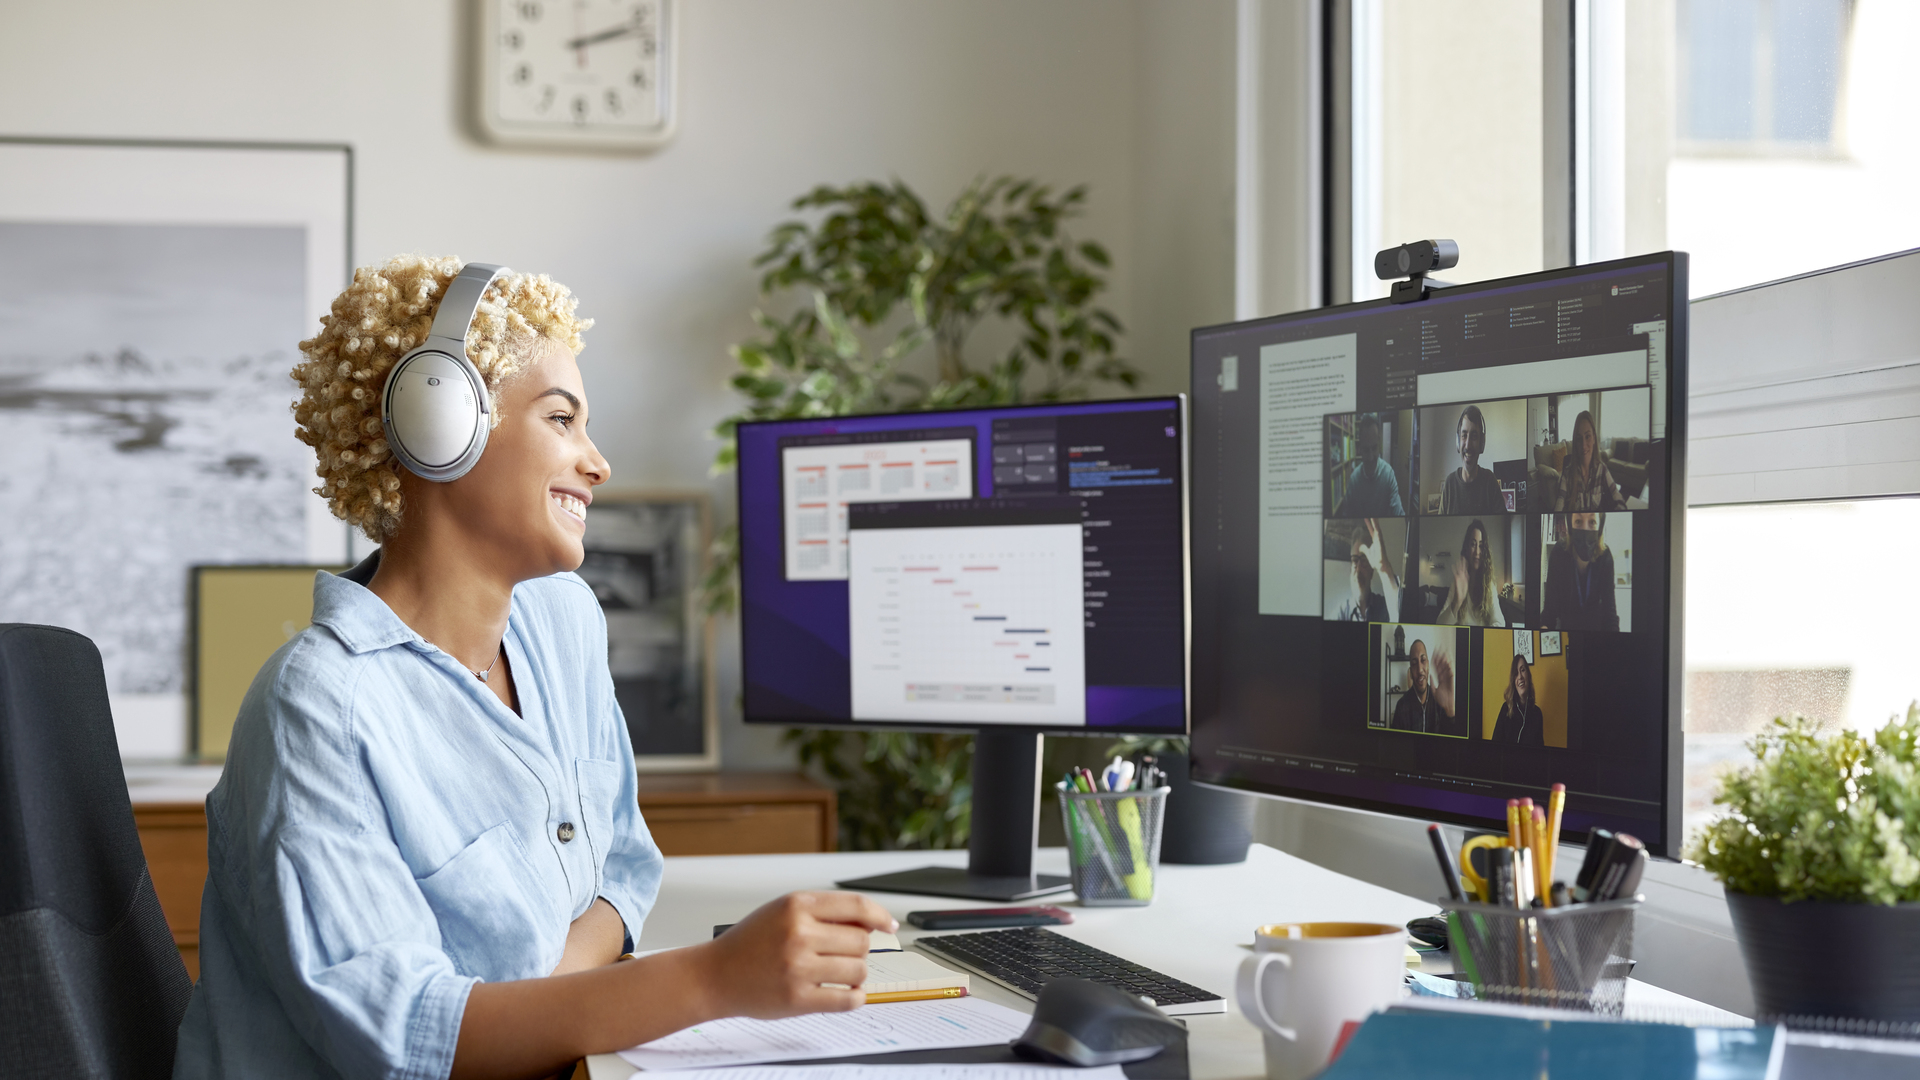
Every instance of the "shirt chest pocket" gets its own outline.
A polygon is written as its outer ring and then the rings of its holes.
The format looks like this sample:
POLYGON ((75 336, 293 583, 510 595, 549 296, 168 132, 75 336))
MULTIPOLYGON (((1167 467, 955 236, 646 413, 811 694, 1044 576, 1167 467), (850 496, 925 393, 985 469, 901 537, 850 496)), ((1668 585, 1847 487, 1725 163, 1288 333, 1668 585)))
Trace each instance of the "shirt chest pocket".
POLYGON ((416 882, 438 921, 443 948, 460 973, 493 981, 545 976, 560 961, 567 922, 543 891, 509 824, 492 826, 440 868, 416 882))
POLYGON ((593 861, 595 892, 599 892, 606 861, 614 839, 614 810, 619 796, 621 773, 616 762, 581 758, 576 760, 576 779, 580 802, 580 816, 593 861))

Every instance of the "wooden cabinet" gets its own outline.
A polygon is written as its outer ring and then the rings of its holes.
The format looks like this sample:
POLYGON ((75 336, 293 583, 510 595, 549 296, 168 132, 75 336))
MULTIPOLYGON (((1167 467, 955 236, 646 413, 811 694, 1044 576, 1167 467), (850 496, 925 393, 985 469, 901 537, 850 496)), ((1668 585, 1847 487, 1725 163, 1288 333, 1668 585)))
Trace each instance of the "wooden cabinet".
MULTIPOLYGON (((650 774, 639 777, 639 804, 657 845, 668 856, 830 852, 836 849, 837 824, 835 792, 792 773, 711 773, 707 774, 650 774)), ((135 802, 134 815, 156 893, 191 977, 198 978, 198 931, 201 895, 207 874, 207 834, 203 802, 135 802)))
POLYGON ((156 893, 190 977, 198 981, 198 935, 201 894, 207 874, 207 831, 203 803, 137 803, 133 804, 134 817, 156 893))
POLYGON ((836 793, 794 773, 709 773, 705 774, 650 774, 639 777, 639 803, 656 843, 666 856, 832 852, 837 848, 836 793))

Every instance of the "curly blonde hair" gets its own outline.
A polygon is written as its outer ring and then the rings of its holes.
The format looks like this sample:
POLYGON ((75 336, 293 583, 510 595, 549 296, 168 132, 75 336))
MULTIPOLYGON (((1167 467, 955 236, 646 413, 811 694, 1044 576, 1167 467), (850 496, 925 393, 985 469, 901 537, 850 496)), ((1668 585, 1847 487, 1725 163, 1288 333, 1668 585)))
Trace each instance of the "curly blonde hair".
MULTIPOLYGON (((356 268, 352 284, 334 301, 318 335, 299 344, 304 358, 290 373, 304 391, 293 407, 297 438, 316 449, 319 486, 313 490, 328 500, 332 512, 378 543, 394 535, 403 512, 399 462, 389 450, 381 423, 379 401, 388 372, 401 357, 425 341, 446 286, 464 266, 457 258, 402 255, 382 265, 356 268)), ((492 423, 498 424, 499 389, 528 366, 543 339, 563 345, 577 356, 584 347, 580 336, 593 322, 575 317, 577 301, 566 288, 543 275, 509 274, 496 279, 487 289, 466 333, 466 353, 481 374, 490 398, 492 423)))

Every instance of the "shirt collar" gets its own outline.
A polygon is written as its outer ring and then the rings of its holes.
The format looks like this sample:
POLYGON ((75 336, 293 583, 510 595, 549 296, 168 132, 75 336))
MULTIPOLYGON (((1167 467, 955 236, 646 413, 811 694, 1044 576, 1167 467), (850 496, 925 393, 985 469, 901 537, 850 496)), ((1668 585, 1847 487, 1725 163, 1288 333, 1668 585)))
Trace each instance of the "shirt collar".
POLYGON ((424 642, 377 596, 360 584, 325 571, 316 573, 313 603, 313 624, 327 628, 355 655, 406 643, 424 642))

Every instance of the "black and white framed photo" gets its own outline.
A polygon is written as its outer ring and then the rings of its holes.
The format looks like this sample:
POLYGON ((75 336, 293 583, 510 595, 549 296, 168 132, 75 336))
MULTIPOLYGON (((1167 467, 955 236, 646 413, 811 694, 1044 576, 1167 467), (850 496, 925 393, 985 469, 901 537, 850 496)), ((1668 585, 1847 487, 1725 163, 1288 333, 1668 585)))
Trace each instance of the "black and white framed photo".
POLYGON ((316 495, 313 452, 295 439, 289 408, 298 391, 288 371, 351 272, 352 153, 347 146, 0 137, 0 521, 0 620, 62 625, 88 635, 101 651, 123 758, 176 760, 188 753, 188 578, 194 565, 340 563, 347 556, 347 529, 316 495))
POLYGON ((587 512, 584 562, 577 573, 593 588, 607 619, 610 670, 635 750, 636 766, 642 772, 695 771, 719 767, 718 717, 713 695, 709 625, 699 606, 699 591, 709 540, 709 507, 704 494, 676 492, 597 492, 587 512))

